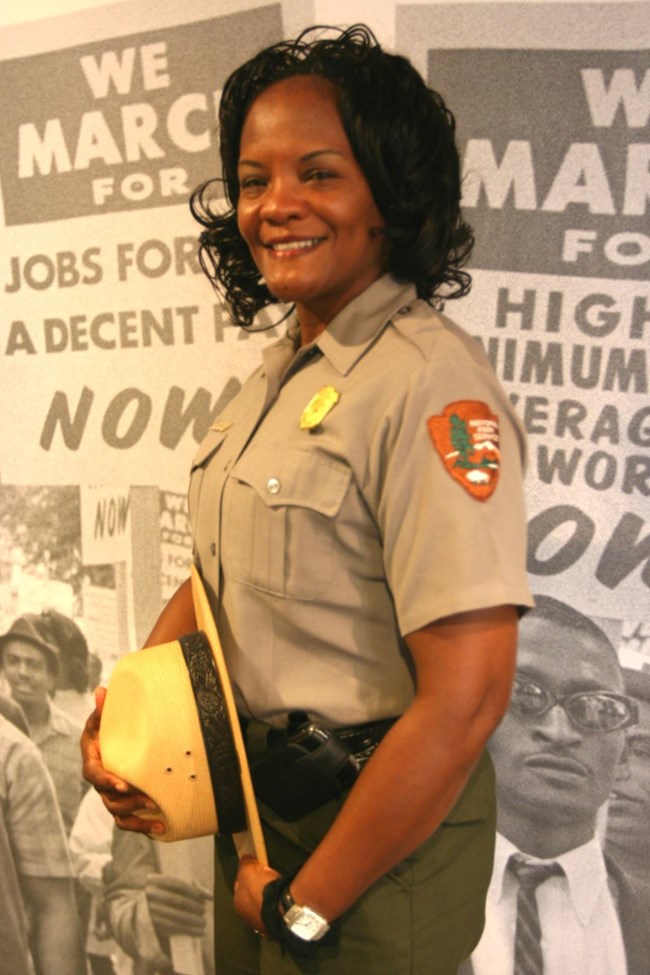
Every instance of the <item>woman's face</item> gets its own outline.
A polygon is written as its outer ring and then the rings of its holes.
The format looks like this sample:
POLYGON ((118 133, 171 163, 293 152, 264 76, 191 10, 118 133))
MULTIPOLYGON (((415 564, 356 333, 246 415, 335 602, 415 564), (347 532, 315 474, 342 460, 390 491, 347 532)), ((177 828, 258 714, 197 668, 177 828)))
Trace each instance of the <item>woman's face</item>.
POLYGON ((301 76, 280 81, 262 92, 250 107, 242 132, 239 165, 240 194, 237 208, 238 226, 270 291, 281 300, 295 302, 301 324, 320 332, 344 306, 384 273, 386 266, 383 221, 364 174, 354 156, 339 115, 334 85, 321 77, 301 76))

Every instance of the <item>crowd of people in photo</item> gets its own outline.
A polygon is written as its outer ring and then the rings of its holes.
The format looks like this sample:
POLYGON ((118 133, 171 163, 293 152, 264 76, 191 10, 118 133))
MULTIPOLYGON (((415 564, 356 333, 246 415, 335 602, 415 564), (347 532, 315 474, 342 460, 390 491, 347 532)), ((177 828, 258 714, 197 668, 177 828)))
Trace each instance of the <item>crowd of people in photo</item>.
MULTIPOLYGON (((484 936, 464 971, 476 975, 507 975, 518 951, 517 914, 523 883, 517 874, 517 860, 556 862, 557 868, 537 883, 535 904, 544 941, 566 959, 566 943, 572 944, 571 973, 605 971, 612 975, 642 975, 650 955, 646 918, 650 902, 650 855, 647 826, 650 809, 650 672, 622 669, 611 642, 598 625, 556 599, 537 597, 537 608, 522 620, 518 672, 510 710, 490 743, 498 778, 499 833, 484 936)), ((0 918, 0 975, 168 975, 174 971, 174 938, 183 934, 199 943, 197 966, 212 975, 211 842, 208 838, 175 844, 156 844, 141 835, 116 830, 97 793, 82 784, 79 745, 82 718, 89 709, 100 670, 75 622, 55 611, 20 616, 0 639, 3 691, 0 696, 0 853, 3 879, 0 918)))
POLYGON ((84 720, 93 707, 92 689, 101 681, 101 661, 89 652, 84 634, 72 619, 54 610, 20 616, 0 638, 0 852, 2 876, 0 914, 0 975, 168 975, 173 972, 174 936, 183 935, 200 941, 195 968, 197 975, 212 975, 211 901, 211 841, 190 840, 171 852, 143 837, 118 833, 99 796, 82 780, 79 741, 84 720))

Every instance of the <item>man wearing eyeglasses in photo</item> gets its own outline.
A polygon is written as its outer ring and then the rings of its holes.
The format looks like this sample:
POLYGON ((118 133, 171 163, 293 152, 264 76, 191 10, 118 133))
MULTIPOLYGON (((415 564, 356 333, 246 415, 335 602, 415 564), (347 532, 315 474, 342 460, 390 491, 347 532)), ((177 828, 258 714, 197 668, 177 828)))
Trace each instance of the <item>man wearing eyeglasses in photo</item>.
POLYGON ((637 704, 625 694, 621 669, 614 648, 607 636, 593 621, 555 598, 536 596, 536 607, 521 621, 517 672, 509 710, 491 740, 490 749, 497 771, 498 831, 494 870, 488 896, 484 934, 469 963, 460 972, 481 975, 647 975, 650 946, 647 919, 650 914, 650 891, 631 881, 603 852, 597 829, 600 809, 604 810, 624 751, 626 730, 638 719, 637 704))
POLYGON ((638 710, 638 722, 627 729, 625 760, 620 765, 608 808, 606 839, 606 849, 627 874, 650 884, 650 671, 624 670, 625 692, 635 700, 638 710))

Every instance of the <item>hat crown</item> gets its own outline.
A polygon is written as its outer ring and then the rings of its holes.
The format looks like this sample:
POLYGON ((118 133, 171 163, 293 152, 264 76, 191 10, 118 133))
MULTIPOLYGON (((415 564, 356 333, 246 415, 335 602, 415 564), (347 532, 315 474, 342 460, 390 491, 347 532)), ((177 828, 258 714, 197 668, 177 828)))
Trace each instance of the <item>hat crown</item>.
POLYGON ((39 618, 36 614, 25 614, 13 622, 8 631, 0 637, 0 653, 5 644, 11 641, 25 642, 37 648, 47 655, 52 666, 56 672, 59 666, 59 651, 57 647, 44 638, 37 625, 39 618))

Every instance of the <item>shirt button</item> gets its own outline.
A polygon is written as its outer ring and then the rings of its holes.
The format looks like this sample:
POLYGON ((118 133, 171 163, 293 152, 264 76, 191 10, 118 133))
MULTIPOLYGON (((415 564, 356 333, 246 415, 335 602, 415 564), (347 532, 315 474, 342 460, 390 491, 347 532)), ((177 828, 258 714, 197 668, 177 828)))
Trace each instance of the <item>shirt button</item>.
POLYGON ((408 304, 404 306, 400 307, 398 311, 398 314, 402 315, 406 315, 410 313, 411 312, 411 308, 408 304))
POLYGON ((266 487, 268 493, 275 495, 279 493, 281 485, 279 479, 272 477, 267 480, 266 487))

